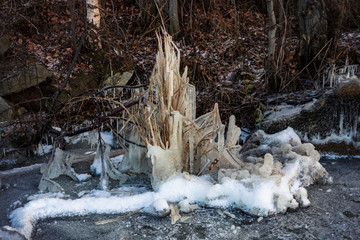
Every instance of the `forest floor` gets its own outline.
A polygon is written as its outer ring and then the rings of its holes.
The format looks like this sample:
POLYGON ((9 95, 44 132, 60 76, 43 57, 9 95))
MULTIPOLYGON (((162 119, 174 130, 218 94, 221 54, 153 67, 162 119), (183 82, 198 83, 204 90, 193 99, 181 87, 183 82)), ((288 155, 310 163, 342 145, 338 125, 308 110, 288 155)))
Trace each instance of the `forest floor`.
MULTIPOLYGON (((236 209, 225 209, 236 216, 234 218, 221 214, 214 208, 202 208, 186 215, 189 219, 172 225, 170 217, 159 218, 152 215, 140 212, 111 223, 100 225, 93 225, 96 221, 122 217, 118 215, 93 215, 52 218, 39 221, 34 228, 33 235, 33 240, 48 239, 106 239, 238 239, 350 239, 355 240, 360 238, 360 191, 359 183, 360 179, 360 160, 355 157, 332 158, 328 156, 323 156, 321 162, 335 181, 332 185, 313 185, 308 188, 309 198, 311 205, 307 208, 302 208, 282 214, 264 218, 260 218, 247 215, 236 209)), ((7 214, 27 201, 28 196, 38 193, 37 188, 41 175, 37 173, 4 179, 0 197, 0 226, 10 225, 7 214)), ((74 184, 70 179, 62 177, 55 180, 63 186, 67 194, 74 195, 79 191, 79 186, 74 184)), ((88 188, 96 188, 98 180, 94 178, 85 183, 88 188)), ((136 178, 128 184, 144 184, 143 179, 136 178)))

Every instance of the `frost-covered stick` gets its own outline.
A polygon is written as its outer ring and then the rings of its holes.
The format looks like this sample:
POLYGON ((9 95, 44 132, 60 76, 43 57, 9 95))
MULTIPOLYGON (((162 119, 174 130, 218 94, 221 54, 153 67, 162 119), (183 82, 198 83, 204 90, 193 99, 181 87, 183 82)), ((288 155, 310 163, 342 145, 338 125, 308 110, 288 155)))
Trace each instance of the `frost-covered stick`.
POLYGON ((208 158, 206 164, 204 164, 204 165, 200 171, 197 176, 200 176, 203 172, 209 165, 211 162, 210 158, 209 160, 208 158))
POLYGON ((98 144, 99 148, 98 148, 100 152, 101 162, 101 172, 100 181, 100 185, 103 190, 107 190, 108 184, 108 178, 106 170, 107 170, 105 161, 104 160, 104 154, 101 134, 100 129, 99 127, 98 130, 98 144))
POLYGON ((1 184, 1 179, 5 178, 9 178, 9 177, 21 175, 30 173, 39 172, 40 172, 40 167, 41 169, 42 164, 35 164, 33 165, 24 167, 16 168, 9 170, 4 171, 0 171, 0 182, 1 184))

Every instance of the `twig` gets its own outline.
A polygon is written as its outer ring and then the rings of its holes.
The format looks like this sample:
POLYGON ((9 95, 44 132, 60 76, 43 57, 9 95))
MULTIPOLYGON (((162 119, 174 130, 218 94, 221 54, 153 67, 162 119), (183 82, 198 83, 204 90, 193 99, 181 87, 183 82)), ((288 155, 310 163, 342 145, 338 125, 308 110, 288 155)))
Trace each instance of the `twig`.
POLYGON ((4 171, 0 171, 0 179, 4 178, 8 178, 14 176, 20 175, 37 172, 40 172, 40 167, 41 169, 42 164, 35 164, 26 167, 16 168, 9 170, 4 171))
POLYGON ((109 85, 105 87, 100 90, 99 90, 97 94, 99 94, 104 91, 109 89, 120 88, 135 89, 149 86, 146 84, 142 84, 140 85, 133 86, 123 85, 109 85))
POLYGON ((61 92, 66 86, 70 77, 70 75, 76 62, 82 47, 85 36, 85 34, 82 34, 78 48, 77 48, 74 56, 69 69, 65 78, 65 79, 62 84, 57 90, 54 95, 53 95, 51 104, 49 109, 52 111, 56 101, 61 92))
POLYGON ((114 129, 114 127, 109 124, 107 124, 111 129, 115 135, 119 137, 126 142, 130 144, 132 144, 139 147, 146 148, 146 146, 141 144, 139 144, 127 139, 114 129))
MULTIPOLYGON (((103 117, 96 123, 90 126, 86 127, 73 131, 64 131, 64 136, 73 136, 96 129, 97 128, 103 123, 109 120, 111 116, 112 116, 124 110, 129 107, 138 103, 140 99, 141 98, 136 98, 124 104, 121 107, 117 108, 109 114, 103 117)), ((56 135, 60 135, 61 131, 55 129, 51 127, 50 128, 49 133, 55 134, 56 135)))
POLYGON ((40 34, 37 27, 29 20, 24 16, 22 14, 18 14, 28 22, 35 28, 38 35, 40 34))
POLYGON ((131 196, 133 195, 133 191, 131 190, 132 191, 118 190, 111 190, 107 192, 114 193, 128 193, 130 197, 131 196))
POLYGON ((307 68, 318 56, 332 40, 333 39, 330 39, 314 57, 304 68, 291 79, 288 83, 283 86, 283 88, 278 92, 281 92, 297 77, 305 70, 307 69, 307 68))
POLYGON ((131 216, 137 213, 143 209, 144 207, 141 208, 131 213, 121 217, 111 219, 107 220, 99 221, 93 223, 96 225, 101 225, 106 224, 108 223, 117 221, 131 216))
MULTIPOLYGON (((119 25, 118 21, 116 17, 114 1, 112 0, 111 1, 112 8, 113 14, 113 18, 115 22, 117 29, 118 33, 121 35, 122 35, 125 45, 125 48, 127 56, 131 59, 133 59, 133 58, 129 50, 127 37, 124 31, 119 25)), ((133 61, 130 61, 130 63, 133 69, 138 82, 139 84, 140 82, 140 77, 139 77, 137 72, 136 67, 133 61)))

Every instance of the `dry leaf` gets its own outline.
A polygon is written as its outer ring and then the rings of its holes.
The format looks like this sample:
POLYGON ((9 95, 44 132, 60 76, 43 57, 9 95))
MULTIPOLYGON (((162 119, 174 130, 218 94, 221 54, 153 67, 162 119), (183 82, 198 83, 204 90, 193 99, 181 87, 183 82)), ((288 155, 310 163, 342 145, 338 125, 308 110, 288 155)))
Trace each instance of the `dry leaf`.
POLYGON ((174 224, 181 218, 181 215, 179 213, 180 211, 177 205, 170 205, 171 215, 171 223, 174 224))

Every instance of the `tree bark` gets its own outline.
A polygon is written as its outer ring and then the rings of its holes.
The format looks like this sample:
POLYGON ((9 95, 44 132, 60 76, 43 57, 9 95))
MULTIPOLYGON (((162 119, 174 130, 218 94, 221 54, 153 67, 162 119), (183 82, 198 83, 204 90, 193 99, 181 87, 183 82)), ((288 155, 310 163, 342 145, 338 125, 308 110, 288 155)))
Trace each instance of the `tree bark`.
POLYGON ((180 31, 180 27, 178 9, 178 1, 176 0, 169 0, 169 10, 170 26, 169 33, 172 35, 178 34, 180 31))
POLYGON ((273 0, 266 0, 267 7, 267 11, 270 23, 268 35, 268 48, 266 65, 266 69, 268 81, 268 87, 270 91, 275 91, 275 92, 279 90, 280 84, 276 75, 275 53, 276 49, 276 19, 274 9, 274 4, 273 0))
POLYGON ((317 66, 321 57, 321 53, 315 60, 314 58, 319 52, 323 48, 327 41, 327 27, 326 12, 326 8, 324 0, 298 0, 299 29, 300 35, 300 46, 299 50, 300 64, 300 68, 302 68, 308 64, 314 59, 313 63, 309 65, 309 73, 316 73, 317 66))
POLYGON ((138 5, 139 3, 140 11, 140 21, 143 26, 148 26, 151 22, 153 18, 156 14, 156 7, 154 3, 154 1, 144 0, 139 0, 138 5))
POLYGON ((100 7, 99 0, 86 0, 87 16, 87 21, 89 24, 88 34, 87 38, 88 42, 93 50, 97 51, 103 48, 102 47, 100 36, 98 34, 98 32, 100 28, 101 17, 100 16, 100 10, 99 12, 100 7))

